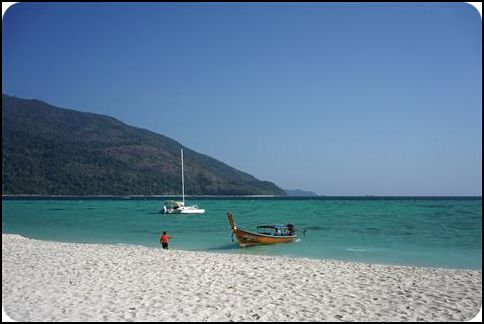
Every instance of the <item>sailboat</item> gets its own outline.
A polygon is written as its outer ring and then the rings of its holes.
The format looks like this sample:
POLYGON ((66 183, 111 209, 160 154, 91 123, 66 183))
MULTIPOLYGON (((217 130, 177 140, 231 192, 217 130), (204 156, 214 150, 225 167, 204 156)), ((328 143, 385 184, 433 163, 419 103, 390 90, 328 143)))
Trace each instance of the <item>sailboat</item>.
POLYGON ((182 180, 182 201, 166 201, 161 212, 167 214, 201 214, 205 213, 205 209, 200 209, 197 205, 185 206, 185 200, 184 179, 183 154, 183 150, 181 147, 181 158, 182 180))

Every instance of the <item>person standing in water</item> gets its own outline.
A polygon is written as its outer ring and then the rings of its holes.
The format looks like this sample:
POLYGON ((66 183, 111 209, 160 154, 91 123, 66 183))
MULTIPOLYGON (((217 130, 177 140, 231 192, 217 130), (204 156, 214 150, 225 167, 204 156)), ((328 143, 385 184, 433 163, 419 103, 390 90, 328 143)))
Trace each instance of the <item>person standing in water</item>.
POLYGON ((168 249, 168 245, 170 237, 171 236, 168 236, 166 231, 164 231, 162 235, 160 237, 160 244, 161 244, 163 249, 168 249))

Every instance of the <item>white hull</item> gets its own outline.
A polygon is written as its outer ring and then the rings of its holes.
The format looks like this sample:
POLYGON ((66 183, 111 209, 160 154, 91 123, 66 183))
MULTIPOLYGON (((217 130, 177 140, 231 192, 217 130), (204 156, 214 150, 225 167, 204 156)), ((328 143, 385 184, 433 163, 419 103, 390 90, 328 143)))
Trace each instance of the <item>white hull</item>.
POLYGON ((182 211, 181 209, 180 214, 204 214, 205 212, 205 210, 203 209, 194 208, 190 207, 184 207, 186 208, 182 208, 182 211))
POLYGON ((206 210, 188 206, 187 207, 183 207, 175 209, 164 209, 160 212, 167 214, 204 214, 206 210))

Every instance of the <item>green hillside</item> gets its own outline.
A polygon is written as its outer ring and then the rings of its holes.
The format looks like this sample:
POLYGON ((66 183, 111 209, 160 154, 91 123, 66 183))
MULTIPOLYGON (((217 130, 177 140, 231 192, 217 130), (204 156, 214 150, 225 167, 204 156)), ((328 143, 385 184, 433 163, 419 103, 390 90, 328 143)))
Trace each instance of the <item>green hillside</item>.
POLYGON ((237 170, 213 158, 196 152, 165 136, 147 130, 129 126, 111 117, 59 108, 37 100, 26 100, 4 95, 2 99, 2 194, 99 195, 136 195, 181 194, 181 176, 180 147, 184 148, 185 185, 186 193, 194 195, 285 195, 284 191, 271 182, 261 181, 246 173, 237 170))

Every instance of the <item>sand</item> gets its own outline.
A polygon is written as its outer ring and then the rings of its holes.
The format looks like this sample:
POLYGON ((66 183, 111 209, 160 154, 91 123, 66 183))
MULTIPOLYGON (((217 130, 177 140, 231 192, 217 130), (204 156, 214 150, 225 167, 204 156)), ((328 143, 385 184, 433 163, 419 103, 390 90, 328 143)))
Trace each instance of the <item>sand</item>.
POLYGON ((308 259, 168 250, 144 247, 50 242, 29 239, 16 235, 2 234, 2 301, 5 312, 13 319, 19 321, 461 321, 473 319, 480 310, 482 298, 482 271, 381 265, 308 259))

